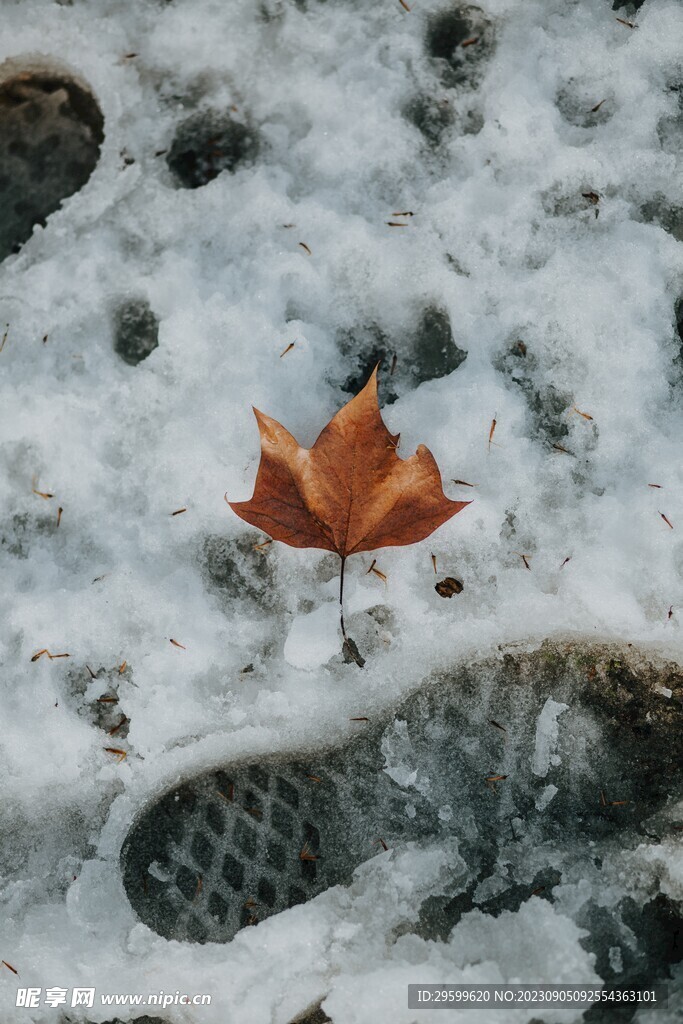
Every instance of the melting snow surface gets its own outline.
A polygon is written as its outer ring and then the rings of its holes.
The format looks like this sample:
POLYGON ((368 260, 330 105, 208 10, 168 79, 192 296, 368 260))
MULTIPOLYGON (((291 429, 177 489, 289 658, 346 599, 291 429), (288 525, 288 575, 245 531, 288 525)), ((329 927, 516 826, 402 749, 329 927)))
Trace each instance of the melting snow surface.
MULTIPOLYGON (((682 361, 675 306, 683 294, 681 127, 683 8, 679 0, 650 0, 614 11, 610 0, 481 0, 487 26, 463 77, 429 52, 430 23, 447 1, 355 0, 138 0, 135 4, 4 0, 0 60, 57 62, 87 83, 103 112, 105 135, 95 172, 0 269, 0 321, 7 332, 0 356, 0 767, 3 779, 0 956, 20 972, 0 968, 3 1022, 55 1022, 59 1010, 15 1008, 16 985, 94 985, 102 992, 209 991, 215 1002, 196 1014, 169 1007, 168 1022, 283 1024, 321 998, 334 1024, 414 1023, 405 998, 406 981, 600 981, 577 919, 593 881, 564 878, 554 904, 534 896, 496 918, 475 907, 439 942, 419 935, 420 906, 430 895, 462 889, 469 871, 454 843, 380 854, 358 871, 354 883, 240 933, 228 947, 168 943, 135 920, 120 882, 117 855, 129 823, 145 801, 186 775, 247 754, 321 746, 349 735, 349 717, 375 714, 455 659, 474 661, 504 642, 575 633, 651 645, 680 662, 683 558, 682 361), (369 571, 371 556, 349 560, 347 626, 368 661, 362 672, 338 658, 338 561, 324 552, 267 546, 223 502, 250 496, 260 450, 251 404, 278 418, 304 444, 311 444, 380 351, 385 354, 386 424, 401 435, 401 455, 427 443, 441 467, 447 495, 474 502, 425 543, 375 553, 386 582, 369 571), (214 110, 238 120, 258 141, 235 166, 198 188, 184 188, 170 166, 187 119, 211 125, 214 110), (130 324, 138 324, 145 358, 134 366, 121 353, 130 324), (445 601, 433 587, 446 574, 462 579, 464 592, 445 601)), ((646 842, 615 854, 607 902, 636 887, 643 899, 683 897, 680 846, 646 842)), ((565 706, 548 699, 537 725, 533 772, 551 778, 565 706)), ((406 787, 417 785, 398 731, 385 770, 406 787)), ((440 817, 468 829, 455 795, 440 817)), ((203 160, 225 160, 205 130, 203 160)), ((546 1022, 578 1019, 567 1010, 547 1013, 546 1022)), ((665 1011, 638 1018, 665 1024, 665 1011)), ((554 786, 538 799, 548 809, 554 786)))

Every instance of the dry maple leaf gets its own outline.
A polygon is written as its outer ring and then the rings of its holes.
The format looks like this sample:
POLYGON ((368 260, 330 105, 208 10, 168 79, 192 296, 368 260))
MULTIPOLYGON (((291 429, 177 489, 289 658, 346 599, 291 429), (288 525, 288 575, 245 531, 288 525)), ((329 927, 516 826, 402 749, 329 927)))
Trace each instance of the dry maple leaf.
POLYGON ((228 504, 238 516, 275 539, 297 548, 317 548, 336 552, 342 560, 340 599, 343 595, 344 562, 349 555, 383 547, 412 544, 422 540, 470 503, 451 500, 444 495, 439 468, 430 451, 422 444, 409 459, 401 459, 396 452, 399 436, 390 434, 381 418, 377 394, 377 367, 365 387, 332 418, 310 449, 303 448, 279 422, 254 409, 260 433, 261 458, 252 499, 228 504))

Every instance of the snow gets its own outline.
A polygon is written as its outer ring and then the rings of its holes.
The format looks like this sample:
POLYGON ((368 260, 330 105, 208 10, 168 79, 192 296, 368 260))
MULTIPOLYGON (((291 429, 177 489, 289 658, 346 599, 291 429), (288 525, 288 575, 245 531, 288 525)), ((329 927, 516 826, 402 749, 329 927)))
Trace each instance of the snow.
MULTIPOLYGON (((456 891, 472 868, 448 841, 378 855, 358 870, 354 883, 243 932, 227 947, 167 943, 135 920, 118 873, 118 850, 133 817, 146 801, 182 777, 240 755, 321 747, 351 735, 350 717, 375 714, 452 664, 473 663, 512 641, 532 649, 548 636, 627 642, 681 662, 682 368, 673 308, 683 292, 680 179, 683 5, 677 0, 647 0, 635 14, 603 0, 485 0, 496 48, 481 58, 475 78, 450 89, 424 51, 427 21, 446 1, 362 3, 358 0, 185 0, 98 4, 4 0, 0 60, 39 60, 65 68, 90 85, 105 117, 105 137, 96 171, 0 269, 0 325, 9 324, 0 359, 0 606, 2 823, 0 957, 18 968, 22 985, 94 984, 103 991, 208 991, 215 1001, 194 1018, 171 1006, 167 1021, 284 1023, 320 999, 336 1024, 388 1019, 412 1024, 404 991, 408 974, 426 982, 527 980, 598 982, 601 976, 582 943, 581 909, 605 882, 555 851, 557 902, 532 897, 495 918, 474 908, 441 940, 421 937, 415 922, 428 895, 456 891), (349 395, 340 388, 367 358, 373 330, 397 352, 396 399, 383 414, 406 456, 422 442, 436 455, 449 497, 474 502, 424 543, 352 558, 347 565, 347 627, 368 662, 362 672, 338 657, 338 561, 329 554, 261 543, 224 505, 250 496, 259 453, 252 403, 309 444, 349 395), (195 190, 178 187, 165 160, 179 124, 196 111, 232 109, 261 139, 257 158, 195 190), (444 310, 465 360, 451 374, 416 380, 405 368, 425 310, 444 310), (130 299, 147 302, 159 320, 158 346, 136 366, 115 351, 116 310, 130 299), (417 100, 450 110, 437 147, 405 115, 417 100), (115 692, 129 728, 110 737, 96 717, 98 697, 115 692), (433 584, 448 574, 464 581, 463 593, 443 601, 433 584), (397 211, 413 211, 404 228, 389 227, 397 211), (41 648, 70 658, 30 660, 41 648), (387 582, 366 573, 374 556, 387 582)), ((604 900, 682 898, 680 843, 667 839, 600 854, 612 875, 604 900)), ((537 724, 533 771, 548 782, 536 806, 549 815, 566 706, 549 698, 537 724)), ((0 967, 2 1021, 55 1021, 56 1011, 15 1009, 16 977, 0 967)), ((398 723, 385 771, 418 789, 398 723)), ((453 792, 439 817, 467 832, 467 815, 453 792)), ((546 1022, 575 1019, 558 1010, 546 1022)))
POLYGON ((308 614, 295 616, 284 644, 283 654, 287 663, 295 668, 312 671, 327 663, 339 650, 339 606, 328 602, 308 614))

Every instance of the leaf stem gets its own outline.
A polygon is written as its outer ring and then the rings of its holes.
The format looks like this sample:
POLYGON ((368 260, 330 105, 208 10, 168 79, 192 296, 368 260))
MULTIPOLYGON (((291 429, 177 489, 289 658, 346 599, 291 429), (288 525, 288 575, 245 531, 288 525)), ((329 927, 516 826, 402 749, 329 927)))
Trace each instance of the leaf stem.
POLYGON ((339 594, 340 610, 340 622, 343 639, 348 642, 348 638, 345 630, 343 606, 344 577, 346 557, 344 556, 340 556, 341 560, 340 579, 340 590, 339 594))
POLYGON ((340 622, 343 639, 343 645, 342 649, 344 654, 345 660, 352 660, 359 668, 363 668, 365 664, 365 660, 361 656, 355 643, 347 634, 345 629, 343 605, 344 576, 346 557, 340 555, 341 561, 339 601, 340 603, 340 622))

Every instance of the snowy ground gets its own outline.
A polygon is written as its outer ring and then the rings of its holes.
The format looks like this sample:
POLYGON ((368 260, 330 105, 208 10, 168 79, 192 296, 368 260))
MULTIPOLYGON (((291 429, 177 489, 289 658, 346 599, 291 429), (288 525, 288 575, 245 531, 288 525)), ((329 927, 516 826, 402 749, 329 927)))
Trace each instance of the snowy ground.
MULTIPOLYGON (((571 633, 646 646, 680 663, 683 593, 682 359, 674 309, 683 292, 683 197, 681 190, 683 4, 656 0, 614 11, 609 0, 486 0, 462 73, 427 51, 443 0, 381 0, 176 0, 172 2, 1 0, 0 60, 56 62, 89 85, 104 115, 105 139, 94 174, 0 269, 0 320, 9 327, 0 356, 0 603, 2 822, 0 956, 20 972, 0 975, 2 1021, 56 1021, 60 1011, 14 1009, 16 986, 93 984, 105 991, 187 990, 214 994, 211 1008, 166 1010, 168 1022, 284 1023, 321 997, 335 1024, 391 1019, 412 1024, 402 996, 407 964, 426 965, 420 980, 514 980, 532 967, 533 980, 598 981, 567 897, 554 904, 534 898, 500 917, 466 916, 445 944, 410 936, 410 924, 456 854, 445 846, 400 851, 362 867, 354 883, 242 933, 227 947, 168 944, 136 921, 121 886, 117 853, 131 818, 148 798, 185 775, 238 755, 320 746, 350 734, 349 717, 388 708, 432 673, 485 655, 509 640, 529 644, 571 633), (323 552, 252 546, 260 541, 223 503, 249 497, 259 453, 251 403, 284 423, 302 443, 310 445, 378 351, 397 356, 384 417, 406 454, 427 443, 442 469, 447 494, 474 503, 419 546, 377 552, 385 584, 359 555, 348 564, 348 623, 368 662, 363 672, 338 658, 335 560, 323 552), (167 163, 180 125, 207 110, 247 126, 247 158, 200 188, 182 188, 167 163), (121 358, 121 304, 146 301, 158 320, 158 346, 136 366, 121 358), (448 321, 459 354, 446 368, 420 344, 448 321), (434 593, 433 553, 440 573, 461 578, 465 591, 448 601, 434 593), (113 692, 120 702, 109 712, 96 699, 113 692), (70 658, 30 660, 41 648, 70 658)), ((682 898, 680 845, 672 841, 631 850, 622 881, 682 898)))

